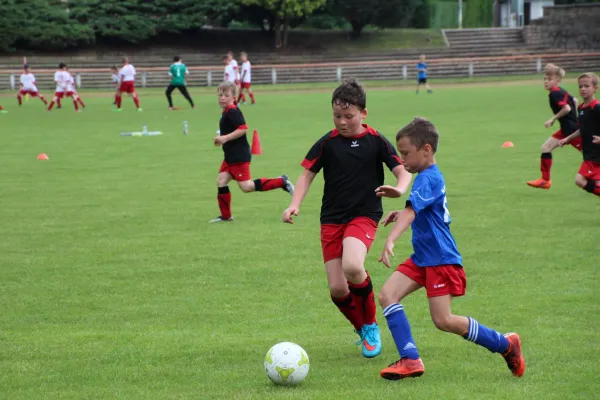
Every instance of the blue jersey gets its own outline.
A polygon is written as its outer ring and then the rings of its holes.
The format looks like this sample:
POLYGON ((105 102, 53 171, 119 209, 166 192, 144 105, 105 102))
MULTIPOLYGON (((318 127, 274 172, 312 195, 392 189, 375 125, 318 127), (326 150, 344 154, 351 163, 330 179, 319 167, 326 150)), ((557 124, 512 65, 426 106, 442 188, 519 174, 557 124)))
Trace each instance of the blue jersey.
POLYGON ((423 62, 419 62, 417 65, 418 73, 418 78, 427 78, 427 63, 423 62))
POLYGON ((445 182, 442 174, 435 164, 418 174, 413 183, 411 193, 406 205, 411 206, 416 215, 411 225, 412 231, 412 241, 414 252, 411 256, 412 261, 419 267, 426 267, 451 264, 462 265, 462 258, 459 252, 449 227, 451 220, 447 206, 445 182))

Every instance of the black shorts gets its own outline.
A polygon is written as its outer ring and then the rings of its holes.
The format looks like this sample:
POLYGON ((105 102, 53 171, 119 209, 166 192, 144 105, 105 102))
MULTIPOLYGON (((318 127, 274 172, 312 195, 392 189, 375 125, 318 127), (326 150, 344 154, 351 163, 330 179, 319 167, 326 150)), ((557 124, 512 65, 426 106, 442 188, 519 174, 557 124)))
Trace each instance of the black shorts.
POLYGON ((426 84, 427 82, 427 78, 418 78, 418 84, 426 84))

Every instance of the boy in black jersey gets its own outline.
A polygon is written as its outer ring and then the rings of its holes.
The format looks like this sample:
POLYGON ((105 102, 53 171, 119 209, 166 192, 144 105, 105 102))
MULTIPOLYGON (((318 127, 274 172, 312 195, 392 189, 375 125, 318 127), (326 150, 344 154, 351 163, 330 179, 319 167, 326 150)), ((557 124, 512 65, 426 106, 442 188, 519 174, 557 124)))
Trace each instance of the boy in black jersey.
MULTIPOLYGON (((542 146, 541 162, 540 167, 542 174, 542 178, 532 181, 528 181, 527 184, 532 187, 544 189, 550 189, 552 183, 550 177, 550 172, 552 164, 552 151, 559 146, 559 141, 565 138, 577 130, 577 117, 576 112, 577 104, 577 100, 571 96, 568 92, 559 86, 560 83, 565 74, 564 69, 560 68, 553 64, 547 64, 545 68, 544 83, 545 90, 549 90, 549 96, 550 106, 554 114, 552 118, 544 123, 547 129, 558 120, 560 124, 560 129, 551 136, 542 146)), ((577 139, 571 142, 572 146, 581 151, 581 140, 577 139)))
POLYGON ((301 165, 305 168, 298 180, 291 204, 283 213, 282 220, 287 223, 293 223, 292 216, 298 215, 300 205, 317 173, 323 168, 324 180, 324 191, 320 216, 322 252, 332 301, 353 325, 361 339, 363 356, 371 358, 381 354, 381 341, 379 329, 375 319, 376 309, 371 280, 364 267, 365 258, 376 234, 378 223, 383 213, 381 198, 374 191, 384 183, 384 163, 397 177, 394 197, 399 197, 406 192, 411 180, 411 174, 405 170, 392 144, 373 128, 362 123, 367 116, 366 94, 360 84, 353 79, 348 79, 334 91, 332 98, 333 118, 335 128, 317 141, 310 150, 301 165))
POLYGON ((593 194, 600 196, 600 103, 595 97, 595 93, 598 89, 599 79, 597 75, 593 73, 585 73, 579 76, 578 81, 580 94, 583 99, 583 103, 578 107, 579 129, 568 137, 560 141, 560 146, 573 142, 573 140, 580 139, 582 143, 584 160, 575 178, 576 185, 593 194))
POLYGON ((237 89, 234 82, 223 82, 218 88, 219 104, 223 110, 219 125, 220 125, 219 135, 214 138, 214 146, 223 146, 224 158, 219 171, 217 180, 218 188, 218 203, 221 215, 209 222, 233 221, 231 210, 231 195, 228 184, 232 179, 236 181, 242 191, 246 193, 256 191, 268 191, 280 188, 293 195, 294 186, 285 174, 277 178, 263 178, 252 180, 250 172, 251 152, 246 135, 248 128, 242 113, 234 103, 236 96, 237 89))

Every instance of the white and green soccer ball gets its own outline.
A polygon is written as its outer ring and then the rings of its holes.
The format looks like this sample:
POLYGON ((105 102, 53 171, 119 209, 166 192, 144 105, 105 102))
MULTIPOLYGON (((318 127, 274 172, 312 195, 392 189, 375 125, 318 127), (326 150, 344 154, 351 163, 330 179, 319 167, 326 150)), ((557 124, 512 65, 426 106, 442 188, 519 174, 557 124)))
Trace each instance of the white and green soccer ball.
POLYGON ((275 345, 267 352, 264 363, 266 372, 269 378, 275 383, 279 385, 296 385, 300 383, 307 377, 309 370, 309 359, 307 354, 304 349, 295 343, 287 342, 283 342, 275 345))

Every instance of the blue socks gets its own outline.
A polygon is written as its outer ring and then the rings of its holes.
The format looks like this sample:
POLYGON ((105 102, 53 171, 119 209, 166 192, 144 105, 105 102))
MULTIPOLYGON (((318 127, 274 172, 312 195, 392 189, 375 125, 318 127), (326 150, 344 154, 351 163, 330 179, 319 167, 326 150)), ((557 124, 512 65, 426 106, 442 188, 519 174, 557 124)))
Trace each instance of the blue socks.
POLYGON ((403 308, 402 304, 391 304, 383 310, 383 315, 386 317, 389 328, 401 358, 406 358, 415 360, 419 358, 419 353, 412 337, 411 328, 403 308))
POLYGON ((468 317, 469 323, 469 328, 467 334, 462 336, 467 340, 475 343, 488 349, 490 352, 503 354, 508 350, 509 344, 508 340, 500 333, 481 324, 471 317, 468 317))

